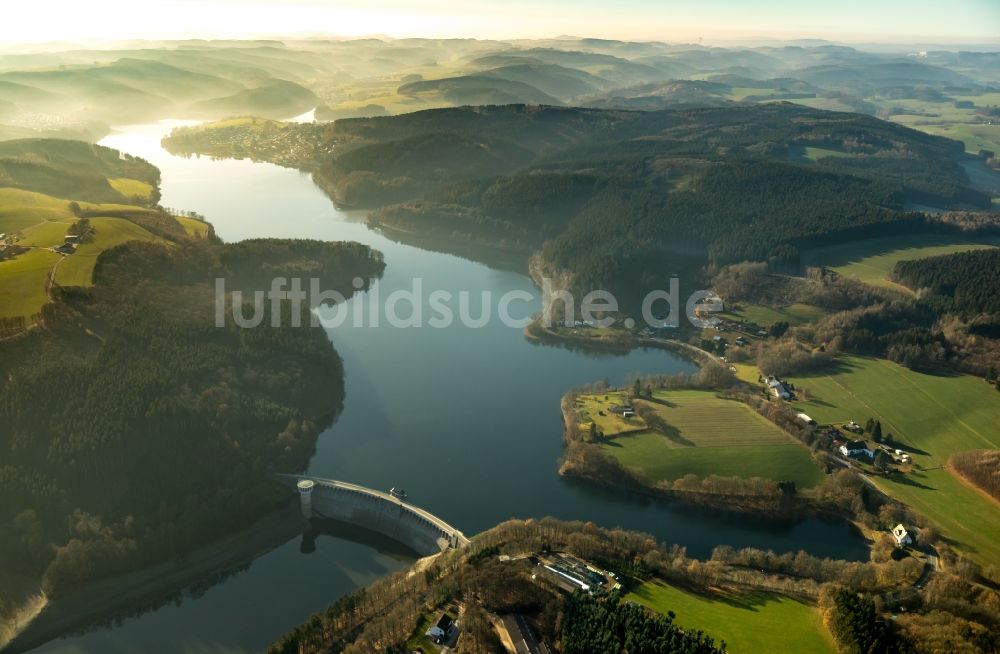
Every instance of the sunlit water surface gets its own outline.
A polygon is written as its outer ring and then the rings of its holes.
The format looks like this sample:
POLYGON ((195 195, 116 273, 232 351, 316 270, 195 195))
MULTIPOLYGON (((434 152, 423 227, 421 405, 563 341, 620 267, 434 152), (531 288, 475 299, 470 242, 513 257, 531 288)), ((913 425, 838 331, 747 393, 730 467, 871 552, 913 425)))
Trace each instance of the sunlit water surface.
MULTIPOLYGON (((552 516, 651 532, 662 540, 684 544, 693 555, 706 556, 717 543, 809 552, 840 558, 864 558, 865 542, 849 525, 812 520, 779 525, 671 506, 596 489, 556 475, 563 431, 558 401, 568 388, 603 379, 619 383, 632 373, 665 373, 694 370, 691 364, 661 350, 638 350, 626 355, 589 354, 529 343, 520 331, 493 321, 478 329, 464 327, 400 329, 387 325, 354 327, 351 319, 328 333, 345 363, 346 395, 344 412, 320 438, 308 472, 383 489, 395 486, 407 489, 413 502, 436 513, 469 535, 509 518, 552 516)), ((361 216, 337 210, 305 173, 264 163, 171 156, 158 142, 178 121, 127 127, 101 143, 144 158, 162 170, 162 205, 203 213, 226 242, 259 237, 288 237, 359 241, 385 253, 386 275, 368 293, 384 297, 421 279, 424 295, 434 290, 499 295, 516 290, 532 293, 534 301, 511 305, 516 318, 539 310, 539 293, 527 276, 394 242, 365 227, 361 216)), ((326 535, 318 537, 316 553, 301 555, 297 539, 253 561, 249 568, 208 589, 205 593, 123 621, 121 625, 55 641, 35 651, 48 653, 193 652, 257 652, 291 627, 350 590, 409 562, 409 557, 378 544, 326 535)), ((472 315, 479 315, 479 302, 474 300, 472 315)))

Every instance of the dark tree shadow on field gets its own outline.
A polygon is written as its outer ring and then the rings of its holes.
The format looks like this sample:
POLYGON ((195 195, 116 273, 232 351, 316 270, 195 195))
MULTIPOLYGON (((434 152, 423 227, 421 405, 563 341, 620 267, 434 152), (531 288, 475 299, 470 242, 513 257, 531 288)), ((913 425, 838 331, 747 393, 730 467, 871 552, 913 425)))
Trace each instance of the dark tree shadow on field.
POLYGON ((953 378, 962 376, 964 374, 957 371, 935 366, 914 366, 909 369, 917 373, 929 376, 947 378, 953 378))
POLYGON ((637 411, 640 417, 645 421, 649 428, 661 434, 671 442, 684 447, 694 447, 695 443, 685 438, 676 427, 668 423, 652 409, 646 406, 637 405, 637 411))
POLYGON ((728 589, 714 588, 706 588, 692 584, 673 582, 669 584, 660 580, 656 583, 673 586, 684 592, 708 601, 722 603, 735 608, 752 612, 758 612, 773 598, 773 594, 759 591, 755 592, 741 592, 728 589))
POLYGON ((909 475, 895 473, 887 476, 888 479, 901 484, 927 490, 938 490, 934 487, 930 486, 915 479, 913 474, 909 475))
POLYGON ((682 436, 679 430, 675 427, 664 422, 660 425, 657 425, 653 428, 671 442, 684 447, 696 447, 695 443, 682 436))

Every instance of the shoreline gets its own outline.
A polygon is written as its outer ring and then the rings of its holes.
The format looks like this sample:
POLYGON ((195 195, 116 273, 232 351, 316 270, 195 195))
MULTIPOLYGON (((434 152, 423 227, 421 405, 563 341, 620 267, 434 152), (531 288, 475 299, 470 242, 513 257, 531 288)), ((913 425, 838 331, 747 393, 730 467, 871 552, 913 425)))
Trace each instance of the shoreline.
POLYGON ((28 651, 77 630, 83 630, 134 611, 136 606, 145 606, 180 592, 208 577, 244 566, 293 538, 303 530, 303 519, 296 509, 294 501, 290 500, 277 509, 265 515, 247 527, 179 557, 134 571, 99 581, 59 598, 49 599, 43 609, 24 625, 0 651, 11 654, 28 651))
MULTIPOLYGON (((799 519, 810 517, 834 517, 802 497, 797 497, 792 505, 781 507, 774 503, 782 498, 774 496, 750 496, 704 493, 663 489, 644 483, 626 468, 616 464, 616 468, 622 472, 621 481, 582 473, 564 457, 557 472, 560 476, 578 479, 606 489, 638 494, 661 501, 677 501, 692 506, 744 516, 758 515, 780 520, 799 519)), ((572 437, 574 418, 570 400, 575 391, 570 390, 561 398, 560 405, 564 424, 563 437, 565 454, 573 447, 589 447, 587 443, 572 437)))
MULTIPOLYGON (((571 388, 559 399, 563 423, 563 456, 559 462, 558 475, 579 480, 608 490, 638 494, 658 501, 679 502, 687 505, 735 515, 768 517, 780 520, 796 520, 812 518, 844 520, 853 525, 867 540, 871 541, 866 529, 852 516, 817 506, 810 497, 797 496, 790 506, 776 506, 775 501, 782 501, 777 497, 752 497, 669 490, 648 485, 616 462, 615 467, 623 474, 620 480, 581 473, 578 465, 570 463, 567 456, 573 447, 589 447, 582 439, 573 438, 575 419, 569 400, 577 390, 571 388)), ((672 352, 701 367, 706 364, 726 365, 723 361, 714 355, 682 341, 633 336, 614 340, 565 336, 543 326, 538 316, 524 330, 526 339, 585 349, 628 351, 641 347, 649 347, 672 352)))
POLYGON ((559 345, 567 347, 578 347, 582 349, 628 352, 640 348, 653 348, 672 352, 699 366, 709 363, 721 365, 726 365, 721 359, 710 353, 680 340, 631 336, 612 339, 602 338, 593 338, 585 336, 576 337, 558 333, 542 325, 540 316, 536 316, 524 329, 524 335, 528 340, 559 345))

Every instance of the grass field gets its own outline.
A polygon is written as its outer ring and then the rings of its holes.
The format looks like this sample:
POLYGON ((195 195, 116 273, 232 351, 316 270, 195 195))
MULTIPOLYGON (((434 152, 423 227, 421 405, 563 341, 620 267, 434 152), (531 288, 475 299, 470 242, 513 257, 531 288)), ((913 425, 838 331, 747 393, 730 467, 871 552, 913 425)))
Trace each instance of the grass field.
POLYGON ((142 200, 142 201, 149 200, 152 196, 154 189, 150 184, 137 180, 129 178, 111 178, 108 181, 112 188, 126 198, 142 200))
MULTIPOLYGON (((55 282, 65 285, 90 285, 97 256, 104 250, 129 240, 159 240, 156 236, 124 218, 92 218, 91 223, 96 229, 95 241, 81 245, 75 254, 65 257, 46 249, 31 249, 12 260, 0 262, 0 317, 29 317, 39 312, 48 299, 45 286, 49 273, 55 268, 55 282)), ((69 201, 43 194, 8 188, 0 188, 0 232, 19 236, 18 245, 30 248, 51 248, 62 244, 68 229, 78 219, 69 209, 69 201)), ((115 211, 149 211, 140 207, 126 205, 81 203, 85 209, 115 211)), ((137 180, 110 180, 134 191, 141 185, 147 197, 153 191, 150 186, 137 180)), ((200 228, 207 230, 207 224, 200 228)))
POLYGON ((897 284, 889 279, 897 262, 992 247, 1000 245, 1000 237, 974 239, 950 235, 923 234, 870 239, 811 250, 803 254, 803 263, 808 266, 825 266, 842 275, 876 286, 895 289, 908 294, 913 292, 904 286, 897 284))
POLYGON ((783 596, 771 593, 725 594, 720 592, 704 596, 684 591, 660 581, 644 583, 625 597, 663 614, 673 610, 678 626, 703 630, 718 641, 726 641, 728 652, 735 654, 757 654, 761 652, 785 652, 799 654, 833 654, 837 651, 832 638, 824 626, 820 611, 816 608, 783 596))
POLYGON ((52 248, 63 244, 68 230, 72 226, 72 221, 44 221, 21 230, 21 237, 17 244, 27 247, 35 247, 52 248))
MULTIPOLYGON (((66 231, 76 218, 69 210, 67 201, 38 193, 9 188, 0 188, 0 233, 20 235, 19 245, 27 247, 50 247, 62 244, 66 231)), ((20 317, 29 318, 39 312, 48 299, 45 286, 49 273, 61 257, 56 253, 41 249, 31 249, 13 259, 0 262, 0 318, 20 317)))
POLYGON ((608 411, 610 405, 627 403, 627 395, 622 392, 613 391, 609 393, 581 394, 576 401, 576 410, 581 429, 586 433, 590 422, 596 423, 599 430, 607 437, 613 437, 625 433, 639 431, 647 429, 646 423, 639 417, 626 418, 608 411))
POLYGON ((754 363, 732 363, 728 364, 736 369, 735 374, 737 378, 749 384, 756 386, 760 384, 760 374, 758 366, 754 363))
POLYGON ((804 159, 815 162, 826 157, 833 157, 837 158, 844 157, 851 157, 852 155, 846 152, 826 148, 812 147, 805 147, 802 155, 804 159))
POLYGON ((965 144, 966 151, 975 155, 982 149, 996 151, 1000 150, 1000 124, 991 125, 955 123, 953 124, 914 124, 913 127, 931 134, 942 136, 961 141, 965 144))
POLYGON ((206 238, 209 232, 209 227, 208 223, 198 219, 180 216, 175 216, 176 220, 183 226, 187 234, 190 236, 198 238, 206 238))
POLYGON ((910 474, 877 480, 879 486, 937 523, 943 535, 956 542, 980 562, 997 564, 1000 560, 1000 506, 966 486, 943 467, 952 453, 970 449, 1000 449, 1000 392, 982 380, 967 375, 929 374, 915 372, 885 360, 843 355, 828 373, 791 378, 798 389, 803 390, 809 401, 796 403, 796 407, 822 423, 841 423, 851 420, 863 423, 870 417, 880 419, 884 433, 890 433, 910 451, 918 470, 910 474))
POLYGON ((45 287, 45 282, 49 272, 61 256, 48 250, 32 249, 11 260, 0 261, 0 317, 7 318, 22 316, 28 318, 39 312, 48 299, 45 287))
MULTIPOLYGON (((801 487, 812 487, 822 480, 822 474, 812 463, 809 451, 790 436, 742 403, 719 398, 709 391, 655 391, 654 402, 644 402, 668 426, 665 431, 649 429, 640 418, 623 419, 617 416, 597 416, 598 424, 607 436, 617 434, 602 446, 606 452, 614 456, 624 465, 636 471, 652 483, 680 478, 689 473, 702 477, 714 474, 723 476, 760 477, 780 481, 791 480, 801 487)), ((603 395, 590 396, 586 409, 607 408, 609 402, 603 400, 603 395)), ((618 402, 618 397, 610 396, 610 403, 618 402)))
POLYGON ((0 233, 12 234, 49 221, 72 222, 76 219, 69 210, 67 201, 42 194, 10 188, 0 188, 0 233))
POLYGON ((61 262, 56 271, 55 281, 62 286, 92 286, 93 271, 99 254, 105 250, 132 240, 159 241, 158 237, 128 220, 121 218, 92 218, 90 222, 94 232, 93 240, 80 245, 76 252, 61 262))
POLYGON ((721 316, 733 319, 740 319, 750 321, 765 326, 784 321, 794 326, 815 321, 827 315, 828 311, 820 307, 803 303, 796 303, 783 307, 775 308, 754 304, 741 305, 740 309, 728 311, 721 316))

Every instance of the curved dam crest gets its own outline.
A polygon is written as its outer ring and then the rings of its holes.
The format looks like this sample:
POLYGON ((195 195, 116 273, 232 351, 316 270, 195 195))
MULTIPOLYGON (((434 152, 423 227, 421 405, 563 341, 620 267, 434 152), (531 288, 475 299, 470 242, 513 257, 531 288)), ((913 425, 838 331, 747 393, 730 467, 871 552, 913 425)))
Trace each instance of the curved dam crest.
POLYGON ((422 556, 429 556, 450 549, 465 547, 470 541, 462 532, 428 511, 407 502, 388 493, 346 482, 302 475, 279 475, 280 481, 299 492, 303 516, 307 518, 317 517, 341 521, 371 530, 399 542, 422 556))

